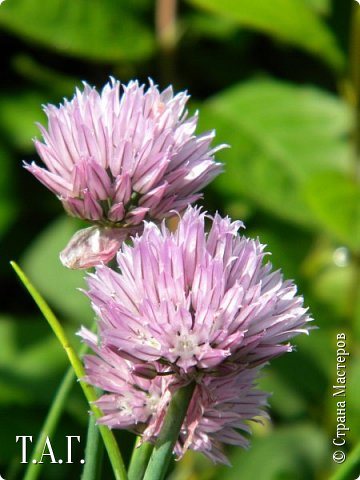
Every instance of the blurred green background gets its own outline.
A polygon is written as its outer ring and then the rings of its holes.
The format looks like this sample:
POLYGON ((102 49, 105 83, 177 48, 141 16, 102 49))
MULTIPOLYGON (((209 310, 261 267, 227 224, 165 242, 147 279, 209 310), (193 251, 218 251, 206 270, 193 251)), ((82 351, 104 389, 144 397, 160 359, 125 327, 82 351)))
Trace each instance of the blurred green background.
MULTIPOLYGON (((72 338, 80 324, 91 324, 92 316, 88 301, 76 288, 83 286, 82 273, 63 269, 57 255, 77 227, 76 219, 66 218, 59 201, 20 166, 22 161, 36 159, 31 138, 39 134, 34 122, 46 122, 40 105, 71 97, 83 80, 100 88, 112 74, 125 83, 134 77, 145 83, 150 76, 162 89, 172 82, 176 91, 187 89, 191 95, 189 110, 200 109, 199 131, 216 128, 217 142, 231 144, 231 148, 219 153, 217 158, 225 163, 225 172, 205 191, 205 208, 245 220, 249 236, 259 236, 271 252, 274 266, 282 268, 286 277, 295 279, 320 329, 296 339, 297 351, 272 363, 265 371, 262 387, 274 393, 270 399, 272 421, 255 427, 250 451, 228 448, 233 468, 215 467, 198 454, 190 453, 173 467, 170 480, 321 480, 330 478, 338 468, 332 459, 337 407, 331 392, 336 373, 336 333, 345 332, 350 356, 347 362, 347 423, 350 427, 345 448, 349 453, 360 438, 360 308, 359 289, 360 267, 360 123, 359 116, 360 74, 360 6, 353 0, 96 0, 6 0, 0 6, 1 78, 0 101, 0 232, 1 249, 0 384, 0 474, 7 480, 22 479, 21 449, 15 435, 37 436, 68 362, 64 353, 8 264, 11 259, 18 261, 57 313, 72 338)), ((81 435, 81 442, 73 456, 81 459, 86 437, 87 408, 78 385, 74 385, 52 444, 58 458, 66 451, 65 435, 81 435)), ((45 461, 41 479, 81 478, 81 464, 50 465, 45 461)), ((132 440, 129 434, 118 433, 127 457, 132 440)), ((348 474, 354 480, 360 473, 360 465, 348 474)))

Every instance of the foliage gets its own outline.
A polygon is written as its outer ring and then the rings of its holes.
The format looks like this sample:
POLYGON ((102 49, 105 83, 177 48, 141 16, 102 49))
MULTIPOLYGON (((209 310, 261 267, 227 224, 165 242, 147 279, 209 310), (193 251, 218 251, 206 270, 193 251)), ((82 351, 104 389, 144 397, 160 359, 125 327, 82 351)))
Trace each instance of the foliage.
MULTIPOLYGON (((14 436, 38 434, 67 364, 65 356, 8 265, 15 258, 49 302, 72 338, 81 323, 91 325, 92 318, 87 299, 76 289, 83 286, 82 273, 66 270, 58 263, 58 253, 77 226, 76 220, 66 218, 58 201, 21 168, 21 161, 35 159, 31 138, 38 134, 34 122, 44 122, 41 103, 58 103, 84 81, 101 87, 111 74, 125 82, 134 77, 146 82, 149 76, 163 88, 172 82, 176 90, 187 88, 192 95, 190 108, 200 110, 200 129, 217 129, 217 142, 232 146, 217 155, 225 165, 225 172, 206 190, 204 204, 211 212, 217 210, 245 221, 249 236, 259 236, 273 254, 272 261, 288 277, 295 278, 319 328, 308 337, 297 339, 297 352, 276 361, 265 370, 262 386, 273 393, 270 399, 272 421, 255 427, 250 451, 231 450, 232 469, 214 466, 192 452, 174 466, 169 478, 200 480, 234 479, 301 480, 329 478, 339 468, 332 459, 336 420, 336 399, 332 397, 336 371, 336 334, 346 333, 348 387, 346 424, 352 428, 347 436, 346 451, 354 449, 359 438, 360 352, 360 211, 359 168, 360 121, 355 114, 360 91, 352 58, 360 58, 355 42, 347 46, 350 28, 356 37, 360 23, 357 3, 334 0, 195 0, 179 1, 174 26, 169 18, 165 32, 159 30, 165 2, 145 0, 95 0, 90 2, 63 0, 7 0, 0 5, 0 36, 3 48, 0 100, 0 217, 2 313, 0 319, 0 474, 7 480, 22 478, 21 449, 14 436)), ((81 435, 82 441, 76 455, 80 460, 86 437, 86 406, 77 387, 72 389, 53 444, 66 451, 62 443, 66 435, 81 435)), ((80 463, 55 465, 44 462, 43 478, 78 478, 82 469, 80 463)), ((128 459, 133 441, 129 434, 119 433, 119 441, 128 459)), ((360 471, 357 463, 347 478, 356 478, 360 471)), ((105 462, 103 479, 109 466, 105 462)))

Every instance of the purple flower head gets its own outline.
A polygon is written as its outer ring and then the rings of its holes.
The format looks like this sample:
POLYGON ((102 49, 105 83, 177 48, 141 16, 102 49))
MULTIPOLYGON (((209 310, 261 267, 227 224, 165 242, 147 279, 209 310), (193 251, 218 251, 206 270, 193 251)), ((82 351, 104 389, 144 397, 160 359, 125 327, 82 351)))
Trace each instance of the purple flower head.
MULTIPOLYGON (((86 355, 84 359, 86 376, 83 380, 108 392, 101 396, 96 403, 102 410, 104 414, 98 423, 107 425, 111 428, 126 429, 138 434, 142 433, 153 418, 159 415, 159 405, 165 403, 163 410, 170 400, 170 392, 167 387, 170 381, 169 376, 157 376, 152 380, 146 379, 134 374, 134 365, 129 361, 122 358, 113 350, 105 345, 98 344, 97 336, 83 327, 78 333, 97 355, 86 355)), ((158 370, 164 370, 161 365, 157 365, 158 370)))
POLYGON ((223 463, 229 465, 228 459, 223 452, 222 444, 229 444, 247 448, 249 444, 249 440, 243 433, 250 434, 251 432, 249 421, 262 422, 261 417, 268 417, 266 410, 268 394, 257 389, 256 384, 259 367, 251 369, 247 369, 220 377, 204 376, 196 388, 188 409, 180 434, 179 439, 175 447, 175 452, 178 457, 182 457, 188 448, 201 452, 211 459, 214 463, 223 463))
MULTIPOLYGON (((248 421, 260 421, 259 416, 267 416, 265 410, 267 395, 256 388, 255 383, 258 373, 258 367, 227 374, 221 377, 203 376, 196 386, 183 423, 174 452, 180 459, 189 448, 203 453, 215 462, 229 464, 222 447, 223 444, 231 444, 246 448, 249 442, 244 433, 251 433, 248 421)), ((97 336, 83 327, 80 334, 96 354, 85 356, 86 382, 106 390, 96 403, 102 410, 104 415, 97 422, 113 428, 127 429, 142 436, 142 441, 155 442, 161 430, 166 412, 174 390, 180 386, 176 374, 159 376, 152 379, 143 379, 134 374, 134 365, 128 360, 123 359, 116 351, 106 345, 97 343, 97 336)), ((168 370, 158 363, 158 368, 164 373, 168 370)))
POLYGON ((111 348, 124 358, 139 364, 146 363, 155 369, 159 362, 182 379, 196 379, 199 375, 241 370, 247 366, 253 367, 285 352, 292 351, 288 340, 300 333, 307 333, 310 319, 301 296, 296 296, 296 286, 290 281, 284 281, 280 271, 272 271, 271 264, 264 262, 264 246, 258 241, 237 234, 243 223, 214 215, 209 233, 205 231, 205 215, 198 208, 188 207, 175 232, 170 232, 164 224, 160 227, 150 222, 145 224, 143 235, 133 238, 133 246, 123 245, 117 256, 119 273, 103 265, 97 268, 95 273, 88 276, 89 289, 87 293, 99 318, 99 332, 102 343, 111 348))
POLYGON ((174 96, 171 86, 160 92, 151 80, 147 90, 135 80, 121 86, 119 81, 111 80, 100 93, 85 83, 83 92, 77 90, 74 98, 57 107, 49 105, 44 108, 48 119, 48 130, 39 125, 44 141, 35 140, 35 147, 46 168, 42 168, 34 163, 25 166, 36 178, 57 195, 70 215, 87 220, 95 225, 77 236, 63 253, 61 261, 71 268, 85 268, 112 259, 125 237, 141 230, 143 219, 159 220, 167 217, 173 209, 179 211, 202 196, 198 192, 222 170, 221 164, 214 162, 214 153, 224 146, 210 147, 215 132, 207 132, 196 136, 197 114, 187 119, 184 108, 189 97, 184 91, 174 96))

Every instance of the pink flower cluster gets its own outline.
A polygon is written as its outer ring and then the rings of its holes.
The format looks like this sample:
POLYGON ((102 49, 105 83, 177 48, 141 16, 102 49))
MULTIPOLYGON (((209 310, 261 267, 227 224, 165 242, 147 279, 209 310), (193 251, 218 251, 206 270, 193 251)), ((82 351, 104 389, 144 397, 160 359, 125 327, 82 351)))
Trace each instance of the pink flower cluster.
POLYGON ((151 222, 146 223, 142 235, 134 238, 132 247, 124 244, 117 256, 118 272, 104 265, 98 266, 95 273, 88 275, 88 294, 98 318, 98 342, 85 328, 80 333, 99 357, 87 357, 86 364, 89 382, 111 392, 103 396, 99 403, 106 413, 103 421, 110 426, 141 430, 145 440, 152 440, 158 433, 166 406, 173 390, 193 380, 197 385, 176 449, 180 456, 189 448, 202 451, 215 461, 227 461, 219 448, 220 443, 230 443, 245 446, 248 442, 238 430, 248 430, 244 421, 262 415, 267 395, 256 390, 254 383, 259 370, 268 360, 292 349, 288 340, 300 333, 307 333, 309 318, 301 297, 296 295, 296 287, 291 281, 284 281, 279 271, 272 271, 270 263, 264 263, 264 247, 259 242, 237 234, 241 223, 215 215, 208 234, 205 229, 206 214, 198 208, 188 207, 174 232, 169 231, 163 223, 160 227, 151 222), (137 405, 142 394, 142 408, 129 410, 122 400, 124 393, 130 400, 126 405, 137 405), (139 386, 148 381, 145 387, 139 386))
POLYGON ((171 86, 162 92, 151 82, 148 89, 134 81, 122 86, 113 79, 104 88, 100 94, 86 83, 83 92, 78 90, 70 102, 66 100, 59 108, 49 105, 44 108, 48 119, 48 130, 39 124, 44 143, 35 139, 35 146, 40 157, 47 168, 40 167, 34 163, 25 165, 27 169, 59 198, 69 214, 91 222, 94 226, 77 233, 61 256, 64 265, 73 268, 87 268, 102 262, 108 262, 115 254, 123 240, 141 229, 143 219, 160 220, 170 215, 173 210, 180 211, 201 197, 199 191, 221 172, 222 166, 214 161, 214 153, 224 146, 209 147, 215 132, 206 132, 196 137, 197 114, 189 118, 184 110, 188 97, 184 91, 174 96, 171 86))
MULTIPOLYGON (((249 420, 260 422, 260 416, 266 417, 267 394, 255 388, 260 366, 250 369, 242 369, 219 376, 209 375, 199 376, 175 449, 176 457, 181 458, 188 448, 201 452, 215 462, 230 464, 221 447, 224 442, 246 448, 249 442, 243 434, 250 434, 249 420)), ((97 402, 104 414, 98 423, 107 425, 111 428, 127 429, 142 436, 142 441, 154 442, 159 434, 168 404, 175 389, 184 384, 181 378, 171 373, 170 367, 165 367, 160 363, 155 364, 158 374, 153 378, 145 378, 137 374, 132 361, 124 358, 108 344, 98 344, 98 337, 83 327, 79 334, 96 354, 85 356, 85 366, 87 374, 84 380, 110 393, 103 394, 97 402)))
POLYGON ((169 403, 175 391, 191 382, 196 384, 175 448, 176 456, 181 457, 189 448, 202 452, 215 462, 228 463, 221 446, 225 443, 247 447, 248 420, 258 421, 265 413, 267 394, 258 390, 256 384, 259 372, 267 361, 292 349, 289 340, 300 333, 308 333, 310 318, 292 281, 284 281, 280 271, 272 271, 262 243, 238 234, 243 223, 216 215, 212 218, 198 208, 188 206, 202 196, 198 192, 223 169, 214 159, 214 153, 224 146, 210 147, 214 132, 195 135, 197 115, 187 118, 184 110, 188 97, 185 92, 174 95, 170 87, 161 93, 151 81, 148 90, 134 81, 125 86, 112 79, 100 93, 86 85, 83 92, 77 91, 75 97, 58 108, 50 105, 45 108, 49 123, 48 130, 39 125, 44 142, 35 141, 35 146, 46 168, 33 164, 24 166, 58 196, 68 214, 88 220, 93 225, 77 232, 60 256, 64 264, 72 268, 86 268, 97 265, 96 272, 88 275, 88 295, 98 319, 98 334, 82 328, 79 334, 95 353, 85 357, 86 381, 106 391, 97 402, 104 415, 99 422, 114 428, 128 429, 142 436, 143 441, 155 442, 160 432, 169 403), (172 232, 166 226, 163 219, 179 211, 177 228, 172 232), (117 271, 105 266, 116 255, 117 271), (132 244, 123 242, 131 236, 132 244))

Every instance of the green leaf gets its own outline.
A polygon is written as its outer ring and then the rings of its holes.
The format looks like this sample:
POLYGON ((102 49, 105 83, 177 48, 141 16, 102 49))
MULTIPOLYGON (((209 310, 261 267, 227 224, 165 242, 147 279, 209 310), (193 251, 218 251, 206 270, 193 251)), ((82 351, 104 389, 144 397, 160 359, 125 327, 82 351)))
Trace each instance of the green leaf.
POLYGON ((309 180, 305 186, 305 195, 314 217, 337 241, 344 244, 356 252, 360 252, 360 189, 358 184, 350 178, 338 172, 329 171, 315 176, 309 180))
POLYGON ((334 36, 318 16, 314 13, 313 9, 302 0, 220 0, 188 0, 189 3, 218 15, 221 15, 236 21, 243 26, 264 32, 319 56, 338 70, 344 67, 344 58, 336 43, 334 36))
POLYGON ((308 4, 313 10, 322 14, 328 14, 330 9, 330 0, 305 0, 306 4, 308 4))
POLYGON ((230 19, 225 17, 219 17, 215 23, 214 20, 213 15, 202 12, 195 11, 187 15, 183 21, 185 20, 187 28, 195 38, 204 37, 212 38, 218 40, 222 40, 229 41, 229 39, 234 33, 238 32, 238 27, 237 23, 230 19))
POLYGON ((154 39, 148 26, 140 21, 142 10, 132 8, 131 1, 125 0, 78 0, 74 1, 62 0, 55 0, 44 2, 36 0, 12 0, 3 4, 0 11, 0 25, 23 38, 64 54, 102 62, 109 62, 123 60, 133 61, 145 58, 152 52, 154 45, 154 39))
POLYGON ((218 158, 225 162, 225 173, 219 176, 214 185, 220 195, 234 199, 246 196, 259 206, 282 218, 308 227, 318 227, 312 218, 312 213, 303 197, 303 185, 312 175, 330 168, 341 171, 348 169, 348 147, 343 136, 348 132, 350 115, 344 103, 340 100, 315 88, 295 86, 271 80, 252 80, 223 92, 205 102, 201 115, 201 128, 217 128, 217 141, 230 144, 231 148, 219 153, 218 158))
POLYGON ((77 270, 69 270, 62 265, 59 258, 59 254, 64 248, 77 229, 79 223, 74 219, 63 216, 48 227, 34 242, 25 253, 25 255, 21 262, 26 272, 42 294, 51 304, 69 320, 81 324, 90 324, 94 314, 90 306, 89 300, 78 290, 86 286, 84 280, 85 272, 77 270))
POLYGON ((96 480, 100 478, 102 468, 103 452, 103 444, 101 441, 100 433, 97 425, 94 416, 89 416, 88 423, 87 440, 85 454, 85 463, 84 468, 82 474, 81 480, 96 480))
POLYGON ((319 300, 331 308, 333 318, 328 320, 330 321, 337 316, 347 316, 349 309, 349 293, 351 290, 352 282, 355 275, 354 269, 352 265, 345 266, 343 267, 334 264, 330 264, 321 271, 320 270, 312 282, 312 292, 316 297, 319 300))

